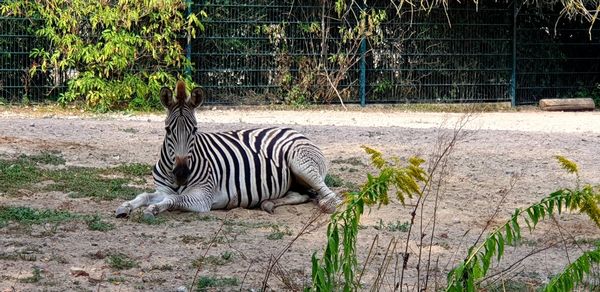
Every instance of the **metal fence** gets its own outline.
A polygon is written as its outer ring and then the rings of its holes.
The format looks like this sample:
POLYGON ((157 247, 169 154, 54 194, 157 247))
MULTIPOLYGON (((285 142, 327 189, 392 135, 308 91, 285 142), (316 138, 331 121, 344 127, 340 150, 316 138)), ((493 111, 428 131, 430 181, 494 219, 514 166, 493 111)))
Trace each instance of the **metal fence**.
MULTIPOLYGON (((347 103, 490 102, 511 101, 515 104, 532 104, 543 98, 564 98, 589 95, 600 81, 600 27, 595 26, 590 40, 588 24, 576 21, 560 20, 555 28, 559 10, 538 10, 535 6, 515 7, 505 3, 480 3, 478 9, 469 1, 451 6, 447 14, 442 10, 398 16, 387 0, 369 4, 387 11, 388 19, 382 25, 383 42, 377 43, 366 42, 361 50, 355 52, 357 62, 337 76, 338 97, 318 65, 323 55, 320 29, 323 13, 327 14, 327 25, 334 28, 340 24, 335 18, 332 7, 321 7, 321 1, 256 0, 240 3, 227 0, 206 0, 193 5, 195 11, 205 10, 209 17, 202 20, 206 30, 192 41, 188 54, 194 64, 193 80, 209 91, 209 104, 256 104, 310 102, 318 103, 343 101, 347 103)), ((0 18, 0 98, 10 101, 55 99, 65 88, 66 76, 60 72, 31 75, 27 72, 37 61, 28 55, 34 47, 43 45, 43 40, 33 37, 35 23, 25 19, 0 18)), ((333 28, 325 42, 328 56, 341 52, 354 52, 340 44, 340 37, 333 28)), ((339 72, 340 67, 331 61, 324 61, 329 74, 339 72)))
POLYGON ((49 72, 45 74, 30 74, 31 67, 36 65, 36 59, 29 56, 34 49, 45 46, 45 40, 35 37, 34 31, 37 26, 36 22, 31 20, 18 18, 0 17, 0 100, 16 101, 20 102, 29 100, 36 101, 40 101, 48 99, 56 99, 59 93, 63 92, 66 87, 65 83, 66 78, 57 72, 49 72))

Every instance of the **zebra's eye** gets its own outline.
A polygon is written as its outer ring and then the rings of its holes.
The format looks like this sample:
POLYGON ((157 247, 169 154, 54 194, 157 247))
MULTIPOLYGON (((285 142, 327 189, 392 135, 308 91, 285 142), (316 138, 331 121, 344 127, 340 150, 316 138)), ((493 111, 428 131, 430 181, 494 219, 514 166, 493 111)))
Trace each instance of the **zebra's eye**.
POLYGON ((192 133, 194 136, 197 132, 197 128, 195 126, 192 131, 192 133))
POLYGON ((166 134, 169 135, 171 134, 171 129, 169 127, 165 127, 166 134))

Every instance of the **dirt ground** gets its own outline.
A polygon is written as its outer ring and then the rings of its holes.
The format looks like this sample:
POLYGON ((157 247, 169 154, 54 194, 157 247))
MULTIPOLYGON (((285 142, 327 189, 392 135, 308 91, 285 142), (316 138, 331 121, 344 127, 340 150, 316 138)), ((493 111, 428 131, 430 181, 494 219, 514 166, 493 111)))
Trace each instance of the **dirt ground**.
MULTIPOLYGON (((209 216, 179 212, 169 212, 159 215, 167 221, 156 226, 112 217, 121 200, 99 201, 86 198, 71 198, 60 192, 35 193, 19 197, 3 196, 0 185, 0 206, 20 206, 59 209, 85 214, 100 214, 102 219, 115 225, 115 229, 104 232, 88 230, 84 223, 63 224, 52 235, 43 235, 44 226, 35 226, 29 231, 0 227, 0 251, 28 251, 36 255, 34 262, 0 258, 0 291, 136 291, 173 291, 192 282, 196 269, 191 263, 205 254, 215 260, 203 265, 198 277, 237 278, 237 285, 217 288, 213 291, 259 291, 271 257, 281 252, 318 208, 313 204, 280 207, 273 216, 259 210, 210 211, 209 216), (139 267, 119 271, 112 269, 101 255, 117 251, 139 262, 139 267), (20 279, 31 277, 34 266, 42 271, 42 279, 35 283, 23 283, 20 279), (82 268, 89 276, 71 275, 72 267, 82 268), (271 238, 274 231, 281 231, 283 239, 271 238)), ((435 234, 431 234, 432 200, 417 218, 424 221, 424 251, 428 251, 428 243, 433 235, 431 264, 435 271, 430 278, 429 291, 444 284, 447 271, 463 259, 467 248, 475 241, 500 202, 504 190, 508 188, 512 177, 517 177, 517 183, 501 205, 502 210, 491 223, 491 228, 500 224, 518 207, 523 207, 535 202, 559 187, 574 187, 574 177, 561 170, 553 157, 561 154, 578 163, 582 182, 600 183, 600 112, 565 113, 557 112, 520 111, 475 114, 465 128, 465 136, 454 149, 439 204, 435 234)), ((347 184, 334 190, 342 194, 351 184, 360 185, 372 169, 360 146, 367 145, 385 153, 405 158, 416 154, 428 160, 441 134, 448 134, 463 114, 428 113, 385 111, 261 111, 214 109, 204 109, 197 114, 201 130, 209 132, 262 126, 285 125, 301 131, 321 147, 329 162, 330 171, 344 180, 347 184)), ((19 111, 0 109, 0 158, 4 159, 47 151, 59 151, 68 166, 105 167, 135 162, 149 164, 155 163, 163 136, 163 115, 79 115, 19 111)), ((600 237, 597 228, 580 214, 566 213, 557 217, 560 225, 549 220, 532 234, 523 229, 524 240, 516 247, 507 247, 503 262, 493 264, 491 275, 512 266, 498 281, 513 279, 532 286, 541 285, 600 237)), ((412 199, 405 208, 395 201, 379 209, 375 208, 363 218, 358 249, 361 267, 377 234, 372 259, 362 279, 367 290, 374 282, 391 238, 399 239, 394 256, 404 251, 407 233, 386 226, 410 221, 412 199)), ((312 253, 321 253, 325 242, 326 216, 309 233, 300 237, 285 252, 280 261, 285 272, 271 274, 268 286, 275 291, 300 289, 310 281, 312 253)), ((410 255, 404 282, 412 292, 417 276, 418 233, 413 232, 408 248, 410 255)), ((393 290, 394 260, 392 260, 381 287, 383 291, 393 290)))

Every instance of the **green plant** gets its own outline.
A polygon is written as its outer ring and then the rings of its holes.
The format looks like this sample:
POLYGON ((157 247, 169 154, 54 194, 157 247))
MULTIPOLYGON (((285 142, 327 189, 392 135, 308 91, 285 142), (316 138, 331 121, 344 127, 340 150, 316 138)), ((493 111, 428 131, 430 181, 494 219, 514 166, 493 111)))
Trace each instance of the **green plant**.
POLYGON ((32 224, 59 223, 79 218, 79 216, 65 211, 49 210, 40 210, 27 207, 20 207, 0 206, 0 227, 4 226, 9 222, 13 222, 30 225, 32 224))
POLYGON ((127 280, 124 277, 120 276, 116 277, 109 277, 107 278, 107 282, 108 282, 115 285, 120 285, 118 284, 123 283, 127 280))
POLYGON ((342 164, 347 164, 357 166, 366 166, 366 164, 358 157, 350 157, 350 158, 343 159, 345 158, 339 158, 331 160, 331 163, 342 164))
POLYGON ((373 87, 373 92, 376 96, 381 97, 392 89, 393 85, 392 86, 392 81, 388 79, 383 79, 385 80, 379 80, 375 83, 371 84, 372 89, 373 87))
POLYGON ((55 183, 48 185, 45 189, 49 190, 67 192, 73 198, 89 197, 101 200, 126 199, 131 199, 137 194, 141 192, 140 189, 128 186, 129 178, 108 178, 101 175, 103 171, 94 168, 73 167, 46 172, 46 176, 55 183))
POLYGON ((372 164, 377 168, 380 173, 376 176, 368 174, 367 181, 358 192, 353 192, 346 194, 346 203, 343 209, 331 215, 331 219, 327 229, 327 243, 321 259, 317 257, 316 252, 312 257, 312 288, 316 291, 334 291, 342 289, 348 291, 360 288, 355 272, 357 267, 356 242, 360 225, 360 219, 366 207, 387 205, 390 199, 389 192, 393 186, 396 190, 396 197, 403 205, 406 198, 422 195, 419 185, 427 180, 427 173, 420 165, 425 161, 416 157, 409 158, 407 166, 401 165, 400 160, 394 157, 386 162, 381 153, 368 147, 363 147, 370 156, 372 164))
POLYGON ((177 77, 173 72, 181 68, 191 69, 191 64, 184 56, 180 38, 183 34, 192 39, 198 29, 204 29, 198 18, 207 16, 203 11, 184 16, 183 12, 188 2, 181 0, 151 1, 127 1, 123 0, 110 2, 50 0, 34 1, 12 0, 2 2, 0 9, 2 15, 12 15, 42 20, 42 24, 36 28, 36 35, 47 40, 50 47, 39 46, 32 51, 31 56, 38 59, 30 69, 29 76, 33 76, 38 72, 61 72, 69 74, 68 89, 59 99, 63 103, 84 99, 90 107, 102 111, 118 108, 129 108, 144 109, 161 107, 157 93, 164 84, 174 84, 177 77))
POLYGON ((0 192, 7 194, 13 194, 20 189, 27 185, 39 180, 41 175, 33 162, 20 158, 16 160, 0 160, 0 185, 2 185, 2 189, 0 192))
POLYGON ((285 103, 292 106, 296 108, 302 108, 306 107, 309 103, 309 99, 307 97, 307 92, 303 90, 299 87, 299 86, 295 85, 287 92, 285 99, 285 103))
POLYGON ((234 258, 233 253, 229 251, 225 251, 218 256, 210 255, 211 256, 201 257, 196 259, 192 262, 192 266, 196 268, 202 267, 204 265, 209 265, 222 266, 227 264, 231 262, 234 258))
MULTIPOLYGON (((562 272, 551 279, 551 280, 545 288, 545 291, 572 291, 578 283, 582 283, 586 275, 590 275, 595 272, 592 269, 600 267, 600 244, 598 244, 594 250, 587 251, 585 252, 573 262, 568 265, 562 272)), ((598 276, 597 271, 595 276, 598 276)))
POLYGON ((151 270, 170 271, 172 271, 173 270, 173 266, 169 264, 164 264, 162 265, 153 265, 151 268, 151 270))
POLYGON ((143 164, 137 163, 133 163, 131 164, 126 164, 120 165, 114 168, 117 171, 126 175, 133 176, 147 176, 151 174, 152 172, 152 165, 143 164))
POLYGON ((123 165, 115 168, 102 169, 78 167, 70 167, 55 169, 40 168, 37 164, 61 164, 64 160, 54 154, 44 153, 30 156, 22 155, 17 160, 6 160, 0 159, 0 183, 3 187, 0 191, 10 195, 18 194, 20 189, 37 190, 58 191, 69 193, 71 197, 77 198, 82 197, 90 197, 102 200, 111 200, 117 198, 129 199, 144 190, 127 185, 133 179, 150 173, 149 166, 138 164, 123 165), (51 180, 51 184, 39 186, 32 185, 43 180, 51 180), (122 176, 115 178, 109 178, 106 174, 122 176))
POLYGON ((87 225, 89 230, 102 231, 104 232, 107 231, 114 229, 114 225, 110 223, 103 221, 99 215, 92 215, 94 216, 89 216, 86 220, 87 225))
POLYGON ((338 176, 334 174, 327 174, 324 180, 325 184, 329 187, 340 187, 344 185, 344 181, 338 176))
POLYGON ((239 281, 238 278, 232 277, 234 278, 228 277, 210 277, 204 276, 199 279, 197 287, 197 291, 207 291, 211 290, 207 288, 217 288, 222 287, 235 286, 239 285, 239 281))
POLYGON ((20 281, 23 283, 35 283, 39 282, 42 278, 42 270, 38 267, 34 267, 32 271, 32 276, 25 278, 20 281))
POLYGON ((409 230, 410 222, 407 221, 405 222, 396 221, 395 223, 390 222, 386 224, 385 225, 382 219, 380 219, 378 224, 374 228, 378 230, 386 230, 392 232, 398 231, 402 232, 406 232, 409 230))
POLYGON ((126 255, 121 253, 116 253, 109 255, 106 260, 107 264, 112 268, 118 270, 125 270, 130 269, 136 267, 138 267, 138 263, 133 260, 126 255))
POLYGON ((279 229, 281 228, 277 225, 273 225, 275 226, 272 226, 272 230, 270 234, 267 235, 267 239, 272 240, 278 240, 282 239, 285 235, 289 235, 288 236, 292 235, 292 233, 286 226, 285 230, 279 229))
MULTIPOLYGON (((506 245, 513 245, 522 239, 521 228, 523 221, 527 226, 528 230, 532 231, 540 221, 550 217, 556 213, 560 214, 567 210, 583 212, 600 228, 600 193, 590 185, 579 186, 579 177, 577 164, 561 156, 556 156, 557 160, 566 171, 577 175, 577 189, 561 189, 544 198, 540 202, 523 209, 517 208, 509 220, 488 235, 486 239, 480 244, 469 248, 467 256, 463 262, 451 270, 448 276, 447 291, 475 291, 481 279, 485 276, 489 269, 491 263, 494 258, 498 261, 502 259, 506 245)), ((563 291, 570 290, 575 284, 580 283, 584 276, 589 274, 593 264, 600 264, 600 250, 596 249, 585 253, 570 265, 560 274, 553 278, 545 288, 546 291, 563 291)))
POLYGON ((31 155, 24 155, 24 154, 19 156, 19 159, 32 161, 30 162, 35 163, 50 165, 64 165, 66 161, 63 157, 59 155, 61 153, 59 152, 52 151, 46 152, 48 151, 43 151, 39 154, 31 155))
POLYGON ((158 225, 162 224, 166 222, 166 218, 164 216, 162 217, 146 217, 140 212, 135 212, 131 217, 131 221, 138 223, 141 223, 149 225, 158 225))
POLYGON ((588 98, 592 98, 597 108, 600 107, 600 83, 597 83, 595 87, 591 88, 582 88, 574 93, 574 97, 588 98))

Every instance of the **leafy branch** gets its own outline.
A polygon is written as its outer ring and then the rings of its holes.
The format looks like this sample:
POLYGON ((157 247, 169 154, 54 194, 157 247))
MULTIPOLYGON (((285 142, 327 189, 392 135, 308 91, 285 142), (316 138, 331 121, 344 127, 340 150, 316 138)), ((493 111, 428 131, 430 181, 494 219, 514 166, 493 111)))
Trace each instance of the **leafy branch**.
POLYGON ((425 161, 417 157, 410 158, 404 167, 398 158, 394 157, 389 160, 385 160, 380 152, 371 148, 362 146, 371 157, 372 164, 379 170, 379 175, 375 176, 369 174, 366 182, 358 192, 351 192, 346 195, 345 209, 331 215, 331 220, 328 225, 327 232, 327 243, 322 259, 317 258, 316 253, 312 255, 312 269, 313 291, 332 291, 343 286, 343 291, 355 290, 361 286, 356 280, 355 273, 358 264, 356 252, 356 246, 360 220, 366 206, 370 207, 376 204, 380 206, 389 204, 389 191, 393 186, 396 190, 396 197, 403 205, 407 197, 421 196, 419 185, 427 180, 427 173, 420 165, 425 161))
POLYGON ((600 244, 593 250, 584 252, 582 255, 569 265, 558 275, 553 278, 544 289, 546 292, 563 291, 572 291, 577 283, 581 283, 584 279, 584 275, 590 275, 593 264, 600 265, 600 244))
MULTIPOLYGON (((600 196, 590 184, 574 190, 566 189, 558 190, 539 202, 524 209, 517 208, 509 220, 491 233, 480 245, 471 247, 465 260, 451 271, 448 275, 447 291, 475 291, 478 283, 488 272, 492 260, 495 256, 498 262, 502 258, 506 245, 513 245, 521 239, 521 226, 519 219, 525 222, 530 232, 534 230, 538 223, 556 213, 561 214, 563 210, 578 211, 586 214, 600 229, 600 209, 598 205, 600 201, 600 196)), ((577 165, 564 157, 556 156, 563 168, 572 173, 578 174, 577 165)), ((590 265, 581 264, 571 265, 567 268, 576 269, 575 273, 580 276, 590 265)), ((576 278, 571 277, 567 280, 560 280, 565 283, 580 281, 582 277, 576 278)), ((567 277, 574 272, 563 272, 567 277)), ((597 254, 592 252, 591 259, 597 254)))

